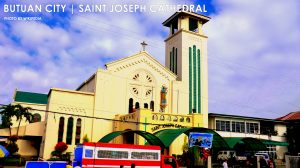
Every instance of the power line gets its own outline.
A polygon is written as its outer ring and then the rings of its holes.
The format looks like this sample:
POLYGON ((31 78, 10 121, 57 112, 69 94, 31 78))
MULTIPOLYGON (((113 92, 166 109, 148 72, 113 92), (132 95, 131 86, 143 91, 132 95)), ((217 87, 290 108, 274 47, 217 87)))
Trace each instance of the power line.
MULTIPOLYGON (((78 17, 84 18, 84 20, 92 20, 103 25, 105 25, 110 26, 110 27, 106 29, 103 27, 97 26, 98 28, 108 30, 109 32, 113 32, 110 30, 114 30, 112 28, 118 27, 116 28, 119 28, 115 31, 112 31, 116 33, 116 35, 119 35, 121 29, 124 33, 122 34, 126 36, 133 37, 127 34, 129 34, 134 35, 138 37, 143 37, 140 32, 133 31, 132 29, 127 29, 118 25, 113 24, 109 23, 106 21, 101 20, 95 17, 85 17, 85 15, 75 15, 78 17)), ((151 44, 151 41, 154 42, 154 43, 156 47, 160 47, 162 46, 156 44, 159 44, 163 41, 159 41, 157 40, 151 39, 150 42, 151 44)), ((96 27, 95 25, 91 25, 90 22, 85 22, 92 26, 96 27)), ((77 24, 81 24, 83 22, 74 22, 77 24)), ((146 33, 145 36, 147 36, 146 33)))
MULTIPOLYGON (((207 97, 205 97, 201 95, 196 94, 196 96, 202 98, 202 99, 206 99, 207 101, 212 100, 218 102, 219 104, 223 102, 231 104, 235 106, 239 106, 245 108, 245 107, 249 109, 253 109, 257 112, 268 114, 274 114, 274 113, 279 115, 283 115, 281 113, 275 112, 268 112, 262 109, 256 108, 247 104, 234 103, 234 102, 222 100, 222 102, 220 102, 220 101, 216 99, 212 99, 207 97)), ((133 79, 119 75, 114 74, 110 73, 110 75, 115 76, 115 77, 131 81, 135 81, 133 79)), ((185 92, 181 90, 176 90, 172 88, 173 89, 168 88, 173 91, 171 92, 174 93, 179 91, 181 95, 182 94, 188 95, 190 93, 186 92, 185 92)))
MULTIPOLYGON (((154 126, 158 125, 160 126, 162 125, 166 125, 164 124, 157 124, 142 122, 130 121, 122 120, 112 119, 101 117, 89 116, 87 115, 73 114, 61 112, 56 111, 44 110, 31 108, 31 110, 42 112, 55 114, 66 115, 76 117, 88 118, 93 119, 98 119, 107 121, 122 122, 137 124, 138 126, 138 124, 145 125, 156 125, 154 126)), ((2 106, 6 106, 6 104, 0 104, 2 106)), ((183 127, 191 128, 192 127, 184 126, 183 127)), ((164 115, 168 116, 168 114, 161 114, 164 115)))
MULTIPOLYGON (((127 36, 128 38, 137 40, 141 40, 130 35, 128 34, 133 34, 140 37, 144 37, 138 32, 136 32, 132 30, 126 29, 123 27, 113 24, 108 23, 94 17, 93 18, 89 17, 86 17, 82 15, 77 15, 78 17, 85 18, 85 20, 93 20, 99 23, 110 26, 109 30, 104 28, 96 25, 92 25, 93 22, 85 22, 85 24, 82 24, 82 22, 73 22, 76 24, 84 26, 87 24, 91 26, 90 28, 95 30, 98 31, 102 29, 107 32, 114 36, 119 36, 120 34, 120 29, 126 32, 127 33, 122 33, 123 36, 127 36), (118 27, 118 31, 112 31, 111 27, 118 27), (96 27, 100 29, 98 29, 94 28, 96 27)), ((226 60, 223 58, 212 56, 208 50, 208 55, 210 55, 211 56, 207 58, 216 61, 222 60, 220 61, 224 64, 230 65, 229 64, 229 63, 233 65, 237 66, 243 69, 246 69, 265 74, 270 74, 261 69, 244 64, 237 63, 232 61, 233 60, 226 60)), ((164 47, 160 45, 161 41, 155 40, 152 39, 151 41, 155 42, 153 46, 150 42, 150 44, 147 44, 155 48, 159 48, 164 49, 164 47)), ((284 76, 286 74, 284 73, 280 73, 276 75, 284 76)))
MULTIPOLYGON (((55 114, 66 115, 73 117, 79 117, 93 119, 98 119, 108 121, 118 122, 127 123, 132 123, 138 125, 148 125, 159 126, 163 126, 167 124, 167 125, 170 123, 162 124, 158 124, 142 122, 128 121, 124 120, 120 120, 112 119, 101 117, 88 116, 86 115, 72 114, 61 112, 55 111, 43 110, 31 108, 31 110, 43 112, 47 113, 51 113, 55 115, 55 114)), ((209 128, 215 131, 219 131, 221 130, 217 130, 217 128, 209 128)), ((182 126, 181 127, 188 128, 192 128, 194 127, 186 126, 182 126)), ((4 104, 0 104, 0 106, 7 106, 4 104)), ((164 115, 168 116, 168 114, 161 114, 164 115)), ((228 132, 232 132, 234 131, 230 131, 228 132)), ((261 134, 259 135, 263 135, 265 134, 261 134)), ((244 133, 247 134, 247 132, 244 133)), ((175 116, 177 117, 176 114, 175 116)))
MULTIPOLYGON (((226 63, 228 67, 236 72, 231 66, 234 65, 239 67, 245 69, 268 74, 268 73, 265 72, 256 68, 241 64, 237 64, 231 61, 227 61, 223 59, 219 59, 218 57, 211 56, 213 57, 208 57, 208 61, 209 60, 213 61, 213 63, 218 64, 215 62, 218 62, 226 66, 226 63)), ((84 24, 82 23, 73 22, 76 24, 82 25, 83 26, 87 26, 88 24, 88 28, 98 31, 102 31, 110 33, 110 35, 119 36, 121 35, 115 31, 109 30, 102 27, 93 25, 89 23, 84 22, 84 24), (98 27, 100 29, 95 29, 98 27)), ((107 25, 117 27, 119 28, 126 31, 126 33, 124 33, 124 31, 120 34, 124 37, 126 36, 126 38, 136 40, 137 38, 133 36, 130 36, 130 34, 133 34, 137 35, 140 33, 134 32, 134 31, 122 28, 122 27, 111 24, 106 24, 107 25)), ((152 47, 157 48, 163 48, 162 46, 158 46, 154 44, 155 45, 151 45, 152 47)), ((245 107, 246 106, 244 105, 239 104, 239 106, 245 107)), ((88 20, 88 19, 92 19, 94 18, 90 18, 84 17, 88 20)), ((181 94, 187 94, 189 93, 185 93, 181 92, 181 94)), ((273 112, 264 112, 267 113, 275 113, 273 112)), ((254 107, 246 105, 247 106, 253 108, 254 107)), ((233 103, 236 105, 239 103, 233 103)), ((291 103, 287 102, 288 103, 291 105, 292 105, 291 103)), ((83 17, 84 18, 83 16, 79 16, 79 17, 83 17)), ((94 21, 98 21, 100 20, 96 20, 94 21)), ((105 24, 103 21, 101 24, 103 23, 105 24)), ((280 75, 281 77, 284 75, 280 75)), ((205 97, 200 96, 203 98, 205 97)), ((207 99, 208 101, 208 98, 204 98, 207 99)), ((295 105, 292 106, 296 107, 295 105)), ((223 102, 218 102, 221 103, 223 102)), ((140 37, 142 37, 141 35, 140 37)), ((258 108, 257 110, 259 110, 258 108)))
MULTIPOLYGON (((262 73, 263 74, 271 74, 264 71, 244 64, 238 64, 232 61, 227 61, 223 59, 219 59, 218 57, 211 56, 207 58, 207 59, 212 61, 217 64, 220 63, 225 65, 226 66, 234 65, 240 67, 240 68, 249 70, 262 73)), ((91 24, 86 22, 85 24, 75 22, 75 23, 83 26, 90 25, 87 27, 96 31, 102 31, 110 33, 113 36, 120 36, 120 31, 116 32, 114 32, 109 29, 104 29, 103 27, 99 27, 99 29, 96 29, 97 26, 91 24)), ((122 34, 125 38, 133 40, 137 40, 137 39, 136 37, 131 36, 127 34, 122 34)), ((163 48, 160 44, 159 46, 155 44, 154 45, 150 44, 148 45, 154 48, 159 49, 157 48, 163 49, 163 48)), ((277 74, 279 77, 279 79, 283 77, 288 76, 284 73, 278 74, 277 74)), ((233 69, 233 68, 231 69, 235 71, 236 72, 238 72, 233 69)), ((138 40, 142 40, 143 39, 138 39, 138 40)), ((129 31, 132 32, 134 31, 129 31)), ((134 33, 137 34, 139 33, 134 33)), ((80 17, 82 17, 81 15, 80 17)), ((110 25, 112 25, 111 23, 110 25)), ((114 24, 113 26, 115 26, 114 24)), ((140 37, 142 37, 141 35, 140 37)))

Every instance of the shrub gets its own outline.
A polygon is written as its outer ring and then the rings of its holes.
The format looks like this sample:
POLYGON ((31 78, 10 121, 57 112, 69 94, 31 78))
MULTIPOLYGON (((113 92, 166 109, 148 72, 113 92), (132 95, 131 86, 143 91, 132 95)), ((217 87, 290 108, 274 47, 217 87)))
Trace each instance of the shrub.
POLYGON ((62 142, 58 142, 55 147, 55 151, 57 151, 61 153, 65 151, 66 149, 67 151, 68 145, 66 143, 62 142))
POLYGON ((16 135, 13 135, 9 137, 8 136, 8 140, 12 141, 10 142, 15 142, 20 138, 16 135))
POLYGON ((52 151, 51 154, 53 156, 60 157, 61 155, 61 153, 60 152, 55 150, 56 151, 52 151))
POLYGON ((6 157, 8 158, 3 158, 3 164, 6 166, 21 166, 25 165, 25 159, 23 158, 18 158, 10 157, 6 157))
POLYGON ((71 152, 67 152, 66 154, 62 154, 61 159, 65 161, 69 161, 70 159, 71 152))
POLYGON ((59 158, 53 158, 53 157, 47 160, 48 161, 61 161, 61 159, 59 158))
POLYGON ((54 157, 56 157, 60 160, 62 160, 62 154, 66 149, 67 151, 68 145, 66 143, 62 142, 58 142, 55 146, 55 150, 51 152, 51 155, 54 157))
POLYGON ((84 144, 84 142, 89 142, 90 141, 86 133, 82 139, 84 144))
POLYGON ((18 145, 17 144, 13 142, 14 143, 9 143, 6 148, 9 152, 11 154, 12 154, 18 151, 19 149, 18 145))

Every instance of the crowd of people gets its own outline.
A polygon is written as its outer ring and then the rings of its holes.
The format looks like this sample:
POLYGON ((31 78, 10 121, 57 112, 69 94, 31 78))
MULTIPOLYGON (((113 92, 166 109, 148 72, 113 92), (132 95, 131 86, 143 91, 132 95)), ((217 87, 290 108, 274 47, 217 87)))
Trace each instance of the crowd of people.
MULTIPOLYGON (((259 158, 259 162, 260 168, 275 168, 275 162, 271 159, 267 160, 263 157, 260 156, 259 158)), ((245 165, 243 166, 251 168, 256 168, 257 166, 257 161, 255 156, 253 159, 250 159, 246 160, 245 165)), ((223 168, 229 168, 227 167, 232 166, 236 164, 237 163, 232 162, 231 160, 229 164, 227 159, 225 159, 222 164, 223 168)))

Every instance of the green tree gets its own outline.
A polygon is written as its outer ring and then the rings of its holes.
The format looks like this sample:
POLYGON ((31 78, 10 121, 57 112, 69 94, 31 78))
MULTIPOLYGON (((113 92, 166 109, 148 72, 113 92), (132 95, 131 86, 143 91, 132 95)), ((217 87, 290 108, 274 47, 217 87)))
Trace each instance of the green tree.
POLYGON ((14 105, 8 104, 10 105, 4 105, 0 107, 0 114, 2 117, 2 125, 1 123, 2 128, 9 128, 9 131, 10 135, 8 139, 9 139, 9 143, 7 147, 7 148, 11 154, 12 154, 18 151, 19 149, 17 144, 16 143, 19 137, 18 136, 20 124, 23 119, 25 119, 25 123, 27 121, 31 121, 33 117, 33 116, 29 111, 32 109, 28 107, 24 107, 18 104, 14 105), (13 117, 16 117, 18 124, 17 133, 16 135, 12 135, 11 130, 11 126, 13 125, 12 120, 13 117))
POLYGON ((17 134, 16 135, 18 136, 20 124, 23 119, 25 119, 25 122, 29 121, 29 122, 33 119, 33 115, 30 112, 31 108, 29 107, 24 107, 19 104, 14 105, 8 104, 10 105, 4 105, 0 107, 0 115, 2 115, 2 127, 5 128, 9 128, 10 135, 11 137, 11 126, 13 125, 12 120, 13 117, 16 117, 18 124, 17 130, 17 134))
POLYGON ((12 122, 12 117, 15 116, 16 112, 16 108, 15 105, 8 104, 10 105, 4 105, 0 107, 0 114, 2 117, 2 122, 1 127, 4 128, 9 128, 9 131, 11 137, 11 126, 13 125, 12 122))
POLYGON ((29 110, 33 110, 29 107, 24 107, 18 104, 14 106, 16 107, 15 108, 16 110, 15 115, 17 119, 18 123, 17 131, 16 135, 18 136, 19 130, 20 125, 23 119, 25 119, 25 122, 31 122, 33 118, 33 114, 29 112, 31 111, 29 110))

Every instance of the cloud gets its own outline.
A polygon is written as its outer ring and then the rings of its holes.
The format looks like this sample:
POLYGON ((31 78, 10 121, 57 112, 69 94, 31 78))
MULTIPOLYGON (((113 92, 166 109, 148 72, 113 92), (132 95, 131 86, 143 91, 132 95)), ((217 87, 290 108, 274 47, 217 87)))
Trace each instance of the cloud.
MULTIPOLYGON (((165 18, 158 14, 155 17, 147 13, 143 14, 131 13, 78 14, 72 15, 59 15, 43 13, 41 22, 32 21, 28 22, 20 22, 22 21, 0 23, 0 64, 1 68, 0 75, 1 79, 6 79, 0 81, 1 89, 1 103, 7 103, 11 101, 11 96, 16 88, 27 91, 47 93, 50 87, 59 87, 69 89, 75 89, 86 79, 99 68, 103 68, 105 63, 127 56, 134 54, 140 51, 141 47, 140 43, 145 40, 149 45, 147 49, 154 57, 163 63, 164 59, 164 36, 161 35, 162 26, 161 24, 165 18), (6 99, 2 98, 6 95, 6 99)), ((77 1, 71 4, 88 3, 96 4, 92 1, 77 1)), ((34 4, 38 2, 27 0, 26 4, 34 4)), ((121 2, 124 3, 135 3, 140 4, 140 1, 121 2)), ((60 4, 65 3, 70 5, 70 1, 59 1, 60 4)), ((100 1, 103 3, 109 4, 114 3, 111 1, 100 1)), ((49 3, 54 1, 42 1, 43 4, 49 3)), ((16 3, 23 3, 23 1, 13 1, 16 3)), ((4 3, 14 3, 9 0, 4 3)), ((149 4, 151 1, 143 2, 149 4)), ((19 16, 17 14, 12 16, 19 16)))
POLYGON ((298 46, 300 43, 300 16, 298 12, 299 2, 295 0, 287 2, 279 1, 240 1, 234 0, 224 1, 218 0, 214 2, 217 7, 217 14, 211 15, 212 19, 205 27, 209 40, 209 93, 211 101, 210 106, 210 112, 272 118, 278 117, 292 111, 296 111, 300 109, 294 102, 300 98, 299 93, 299 84, 295 81, 300 81, 300 76, 295 72, 300 71, 300 57, 298 57, 300 50, 298 46))
POLYGON ((13 35, 20 39, 21 45, 27 50, 36 50, 36 48, 38 52, 42 52, 44 56, 51 56, 51 54, 56 54, 58 53, 53 53, 53 51, 58 51, 58 52, 70 46, 71 45, 71 41, 68 32, 60 27, 56 27, 52 28, 42 23, 32 21, 34 22, 27 23, 29 22, 17 22, 12 25, 12 31, 13 35), (49 53, 46 51, 47 50, 52 51, 49 53))
MULTIPOLYGON (((300 7, 298 0, 286 1, 262 1, 216 0, 211 2, 215 8, 216 13, 211 14, 211 21, 204 26, 205 31, 209 38, 208 48, 209 78, 209 112, 255 116, 270 118, 278 117, 292 111, 299 110, 299 82, 300 78, 298 74, 300 61, 299 55, 300 33, 299 25, 300 15, 298 11, 300 7)), ((64 15, 42 14, 44 20, 40 22, 10 22, 0 23, 0 78, 6 80, 0 80, 1 103, 9 102, 15 88, 28 91, 47 93, 50 87, 60 87, 74 90, 98 68, 102 68, 105 63, 137 53, 141 50, 140 42, 145 40, 148 44, 147 51, 163 64, 165 58, 164 41, 169 30, 160 24, 172 14, 165 12, 161 13, 113 13, 64 15)), ((191 3, 191 1, 174 1, 168 0, 163 3, 175 4, 191 3)), ((160 1, 146 0, 142 4, 161 4, 160 1)), ((57 2, 71 4, 76 2, 64 1, 52 1, 46 0, 42 3, 57 2)), ((141 1, 120 1, 120 3, 141 3, 141 1)), ((84 0, 75 3, 89 3, 94 2, 84 0)), ((115 1, 100 1, 111 5, 115 1)), ((31 4, 38 1, 25 1, 31 4)))
POLYGON ((31 83, 33 81, 37 81, 39 78, 38 73, 33 70, 25 68, 21 68, 19 69, 18 69, 12 73, 12 79, 16 81, 16 82, 20 81, 28 83, 31 83))

